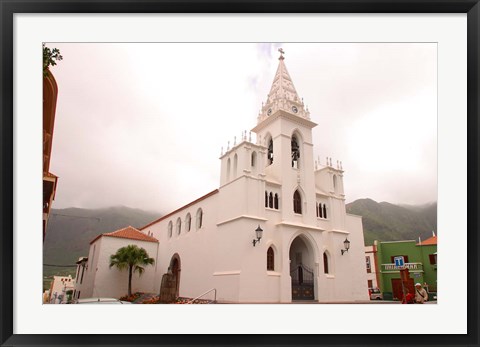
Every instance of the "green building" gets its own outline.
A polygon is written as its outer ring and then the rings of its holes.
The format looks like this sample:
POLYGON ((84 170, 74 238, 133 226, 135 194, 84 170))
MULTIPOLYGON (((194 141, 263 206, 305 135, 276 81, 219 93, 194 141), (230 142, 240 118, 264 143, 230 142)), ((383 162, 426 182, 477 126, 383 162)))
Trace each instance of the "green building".
POLYGON ((376 252, 375 260, 379 271, 378 277, 380 289, 383 295, 384 300, 399 300, 403 299, 402 282, 400 276, 400 266, 402 259, 406 268, 409 269, 410 277, 407 288, 413 293, 415 283, 426 284, 425 288, 429 294, 429 301, 436 297, 437 287, 437 236, 434 236, 424 241, 418 242, 411 240, 401 241, 379 242, 375 241, 374 245, 376 252))

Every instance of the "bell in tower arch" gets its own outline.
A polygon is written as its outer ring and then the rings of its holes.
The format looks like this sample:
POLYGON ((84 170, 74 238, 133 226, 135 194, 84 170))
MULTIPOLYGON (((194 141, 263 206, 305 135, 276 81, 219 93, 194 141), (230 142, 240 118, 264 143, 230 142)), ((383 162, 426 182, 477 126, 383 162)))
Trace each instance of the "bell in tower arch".
POLYGON ((293 135, 291 141, 291 149, 292 163, 292 167, 298 169, 299 160, 300 156, 300 149, 298 143, 298 141, 295 135, 293 135))

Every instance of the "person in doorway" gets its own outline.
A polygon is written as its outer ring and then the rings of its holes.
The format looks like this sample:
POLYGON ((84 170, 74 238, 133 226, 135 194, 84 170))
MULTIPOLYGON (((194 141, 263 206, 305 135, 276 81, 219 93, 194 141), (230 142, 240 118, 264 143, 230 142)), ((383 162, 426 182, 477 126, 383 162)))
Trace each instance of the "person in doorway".
POLYGON ((423 304, 424 302, 428 301, 428 295, 427 293, 420 283, 416 283, 415 286, 415 303, 419 304, 423 304))

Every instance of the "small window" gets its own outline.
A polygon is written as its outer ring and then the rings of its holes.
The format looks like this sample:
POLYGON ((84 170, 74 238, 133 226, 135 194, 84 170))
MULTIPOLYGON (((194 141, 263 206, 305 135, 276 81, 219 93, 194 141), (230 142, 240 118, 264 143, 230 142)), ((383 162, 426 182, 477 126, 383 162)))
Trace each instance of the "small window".
POLYGON ((237 176, 237 170, 238 162, 238 158, 237 154, 234 155, 233 170, 233 178, 236 178, 237 176))
POLYGON ((257 155, 255 151, 254 151, 251 156, 251 166, 253 169, 256 165, 256 163, 257 155))
POLYGON ((201 208, 197 210, 196 221, 196 226, 197 230, 201 228, 202 227, 203 219, 203 212, 201 208))
POLYGON ((170 221, 168 225, 168 237, 171 238, 172 236, 173 225, 171 221, 170 221))
POLYGON ((301 198, 300 193, 296 190, 293 196, 293 205, 294 213, 299 214, 303 213, 302 212, 301 203, 301 198))
POLYGON ((267 270, 270 271, 274 271, 274 251, 272 247, 269 247, 267 253, 267 270))
MULTIPOLYGON (((326 219, 327 219, 327 211, 326 206, 327 205, 323 204, 323 218, 326 219)), ((322 214, 321 212, 320 214, 322 214)))
POLYGON ((190 213, 188 213, 185 219, 185 228, 188 233, 191 229, 191 217, 190 213))
POLYGON ((269 192, 265 191, 265 207, 268 207, 268 193, 269 192))
POLYGON ((272 192, 270 192, 269 197, 269 208, 273 208, 273 196, 272 192))
POLYGON ((227 181, 231 180, 230 179, 231 163, 230 158, 228 158, 227 163, 227 181))
POLYGON ((328 256, 326 252, 324 252, 323 255, 324 269, 324 273, 327 274, 329 273, 329 269, 328 256))
POLYGON ((430 264, 435 265, 437 264, 437 255, 435 254, 429 254, 429 258, 430 264))
POLYGON ((274 208, 278 210, 279 208, 279 200, 277 192, 274 197, 274 208))
POLYGON ((176 225, 176 231, 177 235, 180 235, 181 231, 181 219, 179 218, 177 218, 176 225))
POLYGON ((366 265, 367 273, 371 273, 371 266, 370 257, 368 256, 366 256, 366 265))

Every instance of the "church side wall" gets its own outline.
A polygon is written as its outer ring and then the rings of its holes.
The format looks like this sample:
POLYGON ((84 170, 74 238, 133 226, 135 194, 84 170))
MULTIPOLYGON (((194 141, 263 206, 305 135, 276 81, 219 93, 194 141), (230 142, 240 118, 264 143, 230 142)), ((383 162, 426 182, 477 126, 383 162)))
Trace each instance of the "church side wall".
POLYGON ((213 279, 214 265, 214 254, 219 247, 224 247, 219 242, 217 236, 216 223, 218 219, 218 193, 217 193, 179 211, 143 229, 145 233, 152 232, 154 237, 159 240, 159 249, 157 259, 157 271, 153 281, 154 285, 153 292, 159 293, 163 274, 167 273, 169 267, 174 256, 180 259, 180 273, 179 296, 184 297, 195 297, 214 287, 213 279), (197 228, 197 211, 201 208, 203 214, 201 228, 197 228), (186 232, 185 221, 188 213, 191 217, 191 230, 186 232), (182 223, 179 235, 176 229, 176 222, 179 217, 182 223), (173 226, 172 237, 168 233, 168 225, 171 220, 173 226))

